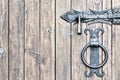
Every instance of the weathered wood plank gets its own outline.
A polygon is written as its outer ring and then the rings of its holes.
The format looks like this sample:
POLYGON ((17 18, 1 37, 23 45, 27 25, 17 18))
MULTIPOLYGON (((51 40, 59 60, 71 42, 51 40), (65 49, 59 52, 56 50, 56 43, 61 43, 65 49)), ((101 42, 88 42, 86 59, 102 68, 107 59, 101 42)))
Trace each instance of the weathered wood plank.
POLYGON ((70 10, 70 0, 56 0, 56 80, 70 80, 70 24, 60 18, 61 15, 67 11, 70 10))
POLYGON ((23 62, 24 58, 24 0, 10 0, 9 3, 9 80, 24 80, 23 68, 24 66, 23 62))
MULTIPOLYGON (((84 73, 86 70, 86 68, 81 59, 81 52, 83 48, 86 44, 86 35, 84 33, 84 29, 86 28, 86 24, 83 24, 82 22, 82 34, 81 35, 79 34, 78 36, 77 31, 77 24, 75 25, 74 23, 72 26, 72 47, 71 45, 72 49, 72 80, 85 80, 86 78, 84 74, 84 73)), ((85 12, 86 8, 86 1, 84 0, 79 1, 81 0, 72 0, 72 9, 80 11, 80 10, 83 11, 84 10, 85 12)))
POLYGON ((40 75, 39 77, 40 73, 39 73, 40 67, 39 63, 40 57, 40 51, 39 49, 40 45, 39 41, 40 43, 39 36, 40 38, 39 30, 40 32, 39 23, 39 0, 25 0, 25 51, 26 49, 25 54, 25 80, 38 80, 40 79, 40 75))
MULTIPOLYGON (((87 0, 87 10, 91 9, 94 10, 98 11, 102 10, 102 4, 103 0, 87 0)), ((90 27, 94 29, 94 30, 99 27, 102 27, 102 25, 98 23, 94 23, 96 24, 87 25, 87 27, 90 27)), ((101 80, 103 79, 99 77, 94 74, 94 76, 89 78, 86 79, 88 80, 101 80)), ((89 55, 90 51, 88 48, 87 55, 87 61, 90 62, 90 53, 89 55)), ((87 35, 87 44, 90 40, 90 35, 87 35)), ((99 59, 101 59, 101 58, 102 54, 101 56, 101 51, 99 49, 99 59)), ((101 35, 99 39, 100 41, 98 42, 102 43, 102 37, 101 35)), ((89 73, 89 69, 87 67, 87 69, 89 73)), ((103 60, 101 60, 101 61, 102 61, 103 60)))
POLYGON ((0 0, 0 48, 3 48, 4 50, 4 52, 2 58, 0 58, 0 80, 8 80, 8 0, 0 0))
MULTIPOLYGON (((111 39, 112 43, 112 80, 119 80, 120 78, 120 35, 119 37, 120 33, 120 25, 113 25, 112 28, 112 39, 111 37, 112 41, 111 39)), ((112 0, 112 8, 119 8, 120 6, 120 0, 112 0)))
POLYGON ((41 75, 41 80, 55 80, 55 0, 41 0, 41 3, 40 16, 41 14, 40 19, 41 17, 40 22, 40 29, 41 27, 40 32, 40 42, 41 40, 40 44, 41 42, 40 48, 40 52, 42 60, 40 73, 41 75))
MULTIPOLYGON (((111 79, 112 73, 111 65, 112 67, 111 62, 111 50, 112 52, 111 47, 112 49, 111 44, 111 29, 112 27, 111 26, 107 24, 103 24, 104 31, 105 31, 103 35, 103 46, 105 46, 108 52, 109 57, 107 62, 103 68, 104 73, 105 71, 105 77, 104 75, 103 80, 113 80, 111 79)), ((103 10, 110 9, 111 9, 111 0, 103 0, 103 10)), ((104 55, 103 54, 103 56, 104 56, 104 55)))

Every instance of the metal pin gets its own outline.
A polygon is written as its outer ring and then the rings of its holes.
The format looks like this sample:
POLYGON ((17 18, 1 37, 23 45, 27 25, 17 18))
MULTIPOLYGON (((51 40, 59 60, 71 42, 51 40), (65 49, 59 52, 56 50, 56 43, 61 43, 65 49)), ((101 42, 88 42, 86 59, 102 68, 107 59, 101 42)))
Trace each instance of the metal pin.
POLYGON ((78 29, 78 34, 82 34, 82 31, 81 20, 80 16, 78 16, 78 27, 77 31, 78 29))
POLYGON ((1 47, 0 50, 0 55, 2 55, 4 51, 1 47))

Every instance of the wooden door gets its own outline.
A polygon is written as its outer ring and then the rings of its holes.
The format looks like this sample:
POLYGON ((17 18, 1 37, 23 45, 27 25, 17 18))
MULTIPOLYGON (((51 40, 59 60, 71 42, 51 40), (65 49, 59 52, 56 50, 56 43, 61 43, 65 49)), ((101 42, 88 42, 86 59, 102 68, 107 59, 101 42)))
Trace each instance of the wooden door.
MULTIPOLYGON (((100 68, 105 72, 105 76, 101 78, 94 75, 95 76, 89 78, 85 77, 84 73, 86 70, 89 71, 89 68, 85 67, 85 66, 82 62, 80 57, 81 51, 85 44, 89 42, 89 35, 86 36, 84 33, 82 35, 78 35, 77 32, 77 25, 75 24, 70 24, 61 19, 60 16, 67 11, 74 9, 80 11, 84 10, 85 11, 90 9, 95 10, 104 10, 114 8, 119 8, 120 6, 120 0, 0 0, 0 48, 4 48, 4 52, 1 59, 0 60, 0 80, 120 80, 120 35, 120 25, 116 25, 98 24, 88 25, 84 23, 82 25, 84 30, 85 28, 90 26, 94 28, 99 27, 103 27, 105 31, 104 36, 100 36, 100 42, 105 46, 108 51, 109 58, 107 63, 104 67, 100 68)), ((100 56, 101 62, 102 60, 104 55, 101 54, 100 56)), ((86 55, 88 62, 89 60, 89 55, 86 55)), ((89 53, 89 50, 86 52, 89 53)))

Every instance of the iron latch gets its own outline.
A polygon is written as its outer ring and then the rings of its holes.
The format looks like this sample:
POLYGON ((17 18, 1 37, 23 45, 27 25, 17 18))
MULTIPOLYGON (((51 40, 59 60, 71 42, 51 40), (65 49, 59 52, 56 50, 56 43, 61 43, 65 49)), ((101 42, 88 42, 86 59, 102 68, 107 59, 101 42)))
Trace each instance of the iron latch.
POLYGON ((109 25, 114 24, 120 24, 120 9, 118 8, 113 8, 115 9, 111 9, 102 11, 94 11, 90 9, 89 11, 80 11, 72 10, 67 12, 61 16, 61 18, 70 23, 75 22, 79 23, 78 24, 78 33, 80 33, 81 35, 82 31, 82 24, 81 23, 93 24, 94 23, 102 23, 111 24, 109 25))
MULTIPOLYGON (((86 28, 84 31, 86 35, 88 30, 90 34, 90 42, 86 44, 84 48, 82 50, 81 54, 81 58, 83 62, 86 66, 90 68, 90 73, 85 72, 85 76, 88 77, 92 77, 94 74, 95 72, 98 77, 103 77, 105 73, 98 68, 102 68, 100 67, 104 66, 108 59, 108 53, 106 49, 103 45, 99 43, 99 33, 101 30, 102 34, 104 33, 104 29, 102 28, 97 28, 94 30, 91 28, 86 28), (100 47, 103 51, 105 56, 105 58, 101 64, 99 64, 99 49, 100 47), (85 58, 85 53, 88 48, 90 48, 90 63, 87 63, 86 59, 85 58)), ((79 23, 78 24, 78 33, 80 33, 81 35, 82 31, 82 23, 92 24, 95 23, 100 23, 111 24, 109 25, 114 24, 118 24, 116 25, 120 24, 120 9, 118 8, 113 8, 115 9, 111 9, 102 11, 95 11, 91 10, 87 11, 80 11, 72 10, 67 12, 61 16, 61 18, 70 23, 75 22, 79 23)))

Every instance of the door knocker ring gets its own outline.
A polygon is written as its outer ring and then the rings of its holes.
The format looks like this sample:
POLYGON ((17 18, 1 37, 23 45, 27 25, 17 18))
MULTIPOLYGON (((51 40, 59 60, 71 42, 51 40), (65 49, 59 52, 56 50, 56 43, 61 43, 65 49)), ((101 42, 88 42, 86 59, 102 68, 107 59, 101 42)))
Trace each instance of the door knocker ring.
POLYGON ((99 43, 99 32, 102 31, 100 32, 104 33, 104 29, 103 28, 99 28, 95 29, 95 31, 92 30, 94 29, 88 28, 86 28, 84 32, 87 34, 87 31, 89 31, 90 35, 90 42, 87 44, 85 46, 82 50, 81 54, 81 58, 83 62, 86 66, 90 68, 90 72, 88 75, 87 72, 85 72, 85 76, 88 77, 92 77, 94 74, 95 72, 97 76, 102 77, 104 76, 104 72, 99 70, 99 67, 100 69, 103 65, 104 66, 108 59, 108 53, 106 49, 103 45, 99 43), (99 64, 99 49, 100 47, 103 51, 105 56, 105 58, 101 64, 99 64), (84 56, 86 51, 90 46, 90 64, 88 64, 85 58, 85 56, 84 56))

